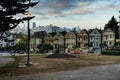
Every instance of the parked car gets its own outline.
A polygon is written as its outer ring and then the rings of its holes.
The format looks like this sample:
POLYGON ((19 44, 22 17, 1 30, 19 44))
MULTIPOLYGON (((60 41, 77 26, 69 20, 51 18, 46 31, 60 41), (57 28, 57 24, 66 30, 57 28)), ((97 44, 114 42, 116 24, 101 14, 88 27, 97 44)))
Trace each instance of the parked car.
POLYGON ((26 52, 24 51, 19 51, 19 54, 24 54, 26 52))
POLYGON ((94 51, 93 50, 89 50, 88 53, 94 53, 94 51))
POLYGON ((75 51, 74 54, 80 54, 80 51, 75 51))

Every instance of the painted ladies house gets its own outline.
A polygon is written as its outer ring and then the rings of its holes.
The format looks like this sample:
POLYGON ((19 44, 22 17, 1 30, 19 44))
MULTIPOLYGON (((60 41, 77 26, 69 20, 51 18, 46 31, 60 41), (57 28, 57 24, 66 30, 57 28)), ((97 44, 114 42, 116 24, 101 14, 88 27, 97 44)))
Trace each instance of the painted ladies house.
POLYGON ((76 36, 75 32, 71 31, 69 32, 65 35, 65 39, 66 47, 70 50, 74 49, 76 46, 76 36))
POLYGON ((112 47, 114 46, 115 42, 115 33, 109 28, 108 28, 104 30, 103 33, 103 42, 102 40, 103 47, 113 48, 112 47))
POLYGON ((64 45, 64 36, 59 32, 55 34, 53 38, 54 40, 54 48, 57 48, 64 45))
POLYGON ((36 32, 31 36, 30 43, 30 50, 34 52, 34 51, 38 51, 38 49, 39 51, 38 46, 41 45, 44 39, 44 37, 48 34, 44 31, 39 31, 41 32, 36 32))
POLYGON ((96 28, 89 31, 89 47, 93 48, 94 51, 98 53, 102 52, 101 51, 102 45, 101 47, 102 43, 102 36, 101 32, 102 34, 101 30, 100 30, 96 28))
POLYGON ((77 35, 77 46, 82 49, 87 48, 88 48, 88 40, 89 36, 88 38, 88 33, 86 29, 84 29, 80 31, 77 35))
POLYGON ((45 43, 45 44, 49 44, 53 46, 54 46, 54 40, 53 36, 57 33, 53 32, 52 33, 48 33, 45 37, 44 39, 45 43))

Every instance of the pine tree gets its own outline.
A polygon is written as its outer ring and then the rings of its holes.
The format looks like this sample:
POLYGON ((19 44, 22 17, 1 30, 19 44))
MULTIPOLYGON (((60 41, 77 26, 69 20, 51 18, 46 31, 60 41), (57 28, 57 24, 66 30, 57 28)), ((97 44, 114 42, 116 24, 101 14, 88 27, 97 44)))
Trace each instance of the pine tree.
POLYGON ((107 28, 111 28, 115 33, 115 38, 118 39, 119 37, 118 31, 119 32, 118 28, 119 28, 117 20, 113 17, 115 16, 112 16, 112 17, 105 26, 105 30, 107 28))
POLYGON ((36 5, 37 4, 39 3, 37 2, 33 2, 30 0, 0 0, 0 33, 3 33, 12 29, 16 27, 17 27, 17 26, 19 23, 24 21, 26 19, 24 18, 19 18, 17 17, 16 19, 16 15, 19 14, 25 14, 29 8, 30 7, 32 7, 36 5))

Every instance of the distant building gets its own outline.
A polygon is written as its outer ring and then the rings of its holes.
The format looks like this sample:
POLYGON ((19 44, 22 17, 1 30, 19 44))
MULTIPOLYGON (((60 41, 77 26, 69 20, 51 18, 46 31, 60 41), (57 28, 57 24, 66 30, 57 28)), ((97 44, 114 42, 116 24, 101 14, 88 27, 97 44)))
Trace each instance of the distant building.
POLYGON ((81 30, 79 26, 73 28, 71 29, 77 32, 77 33, 81 31, 79 30, 81 30))
POLYGON ((55 26, 52 27, 52 32, 59 32, 63 31, 63 29, 59 27, 55 26))
POLYGON ((36 28, 36 24, 37 23, 33 22, 33 29, 36 28))
POLYGON ((63 31, 70 32, 71 30, 71 29, 64 27, 63 31))
POLYGON ((25 26, 21 27, 19 27, 19 26, 9 31, 12 33, 19 33, 17 34, 21 33, 25 35, 27 35, 27 29, 26 31, 25 26))
POLYGON ((1 38, 0 41, 0 48, 9 47, 16 45, 14 38, 14 35, 12 33, 8 33, 11 34, 9 36, 5 38, 1 38))

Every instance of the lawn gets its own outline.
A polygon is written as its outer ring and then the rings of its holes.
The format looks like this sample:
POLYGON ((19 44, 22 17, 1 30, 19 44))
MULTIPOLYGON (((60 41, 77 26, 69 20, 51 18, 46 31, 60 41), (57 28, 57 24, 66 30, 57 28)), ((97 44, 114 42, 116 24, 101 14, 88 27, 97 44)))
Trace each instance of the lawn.
POLYGON ((15 62, 7 65, 0 69, 0 77, 12 76, 16 76, 30 74, 39 73, 43 73, 56 72, 60 71, 75 70, 79 69, 83 67, 94 66, 100 65, 113 64, 119 64, 120 62, 120 56, 113 56, 97 55, 76 55, 75 54, 76 58, 43 58, 47 55, 32 55, 31 54, 30 59, 33 64, 34 65, 27 67, 23 68, 19 68, 16 66, 20 65, 24 65, 26 63, 27 57, 25 56, 13 57, 15 58, 15 62))

